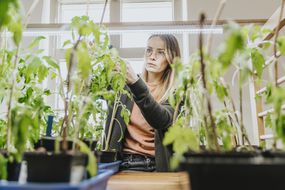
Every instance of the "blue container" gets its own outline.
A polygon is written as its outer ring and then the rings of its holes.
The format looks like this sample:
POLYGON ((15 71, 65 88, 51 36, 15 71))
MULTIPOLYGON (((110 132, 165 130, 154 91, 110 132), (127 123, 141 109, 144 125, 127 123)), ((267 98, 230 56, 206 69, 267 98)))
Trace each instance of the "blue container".
POLYGON ((117 173, 119 171, 119 167, 122 161, 114 161, 116 162, 104 163, 99 163, 98 166, 99 170, 111 170, 115 173, 117 173))
POLYGON ((0 190, 93 190, 91 189, 100 190, 105 190, 107 185, 107 182, 110 177, 114 172, 111 170, 100 170, 98 175, 90 179, 82 181, 82 182, 78 184, 60 183, 32 183, 20 184, 16 182, 0 181, 0 190))

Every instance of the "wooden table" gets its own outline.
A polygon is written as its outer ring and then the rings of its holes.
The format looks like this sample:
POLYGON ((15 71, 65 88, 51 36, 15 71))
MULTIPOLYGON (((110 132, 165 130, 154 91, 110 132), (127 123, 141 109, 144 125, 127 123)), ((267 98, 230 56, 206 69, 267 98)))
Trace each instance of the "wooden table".
POLYGON ((146 172, 120 172, 117 174, 112 176, 109 180, 107 186, 107 190, 189 190, 189 185, 188 174, 184 172, 174 172, 164 173, 152 172, 154 173, 146 172))

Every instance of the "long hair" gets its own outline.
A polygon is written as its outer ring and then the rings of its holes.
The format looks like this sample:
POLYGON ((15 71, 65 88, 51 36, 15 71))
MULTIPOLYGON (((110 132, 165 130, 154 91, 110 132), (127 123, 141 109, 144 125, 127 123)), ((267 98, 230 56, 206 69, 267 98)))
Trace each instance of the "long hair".
MULTIPOLYGON (((158 102, 163 102, 167 100, 170 93, 173 87, 174 79, 174 73, 170 65, 173 64, 174 58, 178 57, 179 59, 181 56, 179 45, 177 40, 175 36, 170 34, 153 34, 147 39, 149 40, 155 37, 159 37, 163 42, 164 40, 165 48, 165 54, 168 65, 166 69, 165 69, 161 79, 162 83, 158 86, 159 90, 158 98, 158 102)), ((148 71, 144 68, 142 77, 147 83, 148 75, 148 71)))

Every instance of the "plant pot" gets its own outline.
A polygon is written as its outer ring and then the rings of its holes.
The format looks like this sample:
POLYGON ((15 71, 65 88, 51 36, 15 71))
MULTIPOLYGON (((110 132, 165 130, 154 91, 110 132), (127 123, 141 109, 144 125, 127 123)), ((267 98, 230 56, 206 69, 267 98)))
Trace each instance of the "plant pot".
MULTIPOLYGON (((10 181, 18 181, 21 167, 21 163, 19 163, 14 160, 13 162, 9 162, 8 160, 7 167, 7 180, 10 181)), ((0 154, 1 154, 6 158, 8 158, 8 154, 7 151, 3 150, 0 150, 0 154)))
POLYGON ((262 156, 266 158, 285 158, 285 152, 282 150, 267 150, 262 152, 262 156))
POLYGON ((13 162, 8 162, 7 167, 8 176, 7 179, 9 181, 18 181, 21 167, 21 163, 19 163, 15 161, 13 162))
POLYGON ((95 155, 97 156, 98 160, 98 162, 103 163, 108 163, 117 161, 118 159, 119 154, 118 151, 95 151, 95 155))
POLYGON ((49 154, 37 153, 31 152, 33 153, 25 153, 24 158, 27 162, 27 181, 30 182, 74 182, 74 181, 78 182, 82 180, 86 173, 86 167, 88 159, 87 155, 79 153, 73 154, 67 153, 53 154, 49 154), (74 179, 74 174, 78 175, 78 179, 74 179))
POLYGON ((285 158, 267 158, 257 154, 251 153, 217 153, 213 154, 207 153, 203 154, 193 154, 195 155, 188 154, 183 162, 180 163, 180 170, 186 170, 189 174, 189 178, 191 186, 191 190, 207 190, 211 189, 228 190, 253 189, 266 190, 270 189, 279 190, 284 189, 285 183, 284 179, 285 171, 285 158))

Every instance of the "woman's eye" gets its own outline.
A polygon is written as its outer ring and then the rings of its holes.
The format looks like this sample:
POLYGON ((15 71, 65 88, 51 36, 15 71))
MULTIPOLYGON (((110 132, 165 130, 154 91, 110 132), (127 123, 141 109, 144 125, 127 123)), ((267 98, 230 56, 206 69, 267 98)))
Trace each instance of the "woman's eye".
POLYGON ((163 51, 159 51, 158 54, 161 55, 165 55, 165 52, 163 51))

